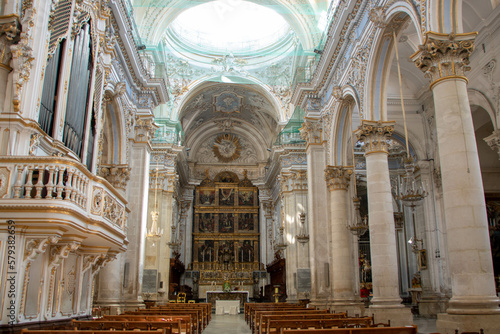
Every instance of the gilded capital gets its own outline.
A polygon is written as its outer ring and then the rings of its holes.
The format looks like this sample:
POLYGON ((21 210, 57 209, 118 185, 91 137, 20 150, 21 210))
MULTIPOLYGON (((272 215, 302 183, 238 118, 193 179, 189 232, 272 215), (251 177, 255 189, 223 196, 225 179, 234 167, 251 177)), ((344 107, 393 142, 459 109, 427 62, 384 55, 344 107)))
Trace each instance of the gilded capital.
POLYGON ((140 117, 142 116, 136 116, 135 129, 135 143, 150 143, 154 136, 155 131, 158 127, 154 122, 153 116, 140 117))
POLYGON ((351 168, 343 166, 328 166, 325 170, 325 180, 330 191, 339 190, 347 190, 350 180, 351 174, 354 172, 351 168))
POLYGON ((305 118, 301 128, 299 129, 301 137, 307 142, 307 145, 314 144, 322 144, 323 142, 322 136, 323 130, 322 124, 321 124, 320 120, 313 119, 309 119, 305 118))
POLYGON ((474 44, 477 33, 457 34, 443 34, 427 31, 424 44, 419 46, 419 50, 410 57, 415 63, 415 64, 431 82, 430 87, 443 80, 460 78, 466 81, 465 72, 470 70, 470 56, 474 49, 474 44))
POLYGON ((390 137, 394 131, 394 121, 375 121, 363 120, 362 123, 355 132, 357 140, 362 141, 364 145, 365 154, 376 153, 388 153, 388 145, 387 141, 390 137))
POLYGON ((290 170, 292 171, 281 172, 279 178, 281 186, 281 192, 284 193, 286 192, 301 191, 307 190, 307 170, 290 170))
POLYGON ((126 164, 121 165, 115 164, 102 164, 99 170, 99 175, 106 179, 109 182, 117 189, 125 189, 130 178, 130 174, 131 168, 126 164))

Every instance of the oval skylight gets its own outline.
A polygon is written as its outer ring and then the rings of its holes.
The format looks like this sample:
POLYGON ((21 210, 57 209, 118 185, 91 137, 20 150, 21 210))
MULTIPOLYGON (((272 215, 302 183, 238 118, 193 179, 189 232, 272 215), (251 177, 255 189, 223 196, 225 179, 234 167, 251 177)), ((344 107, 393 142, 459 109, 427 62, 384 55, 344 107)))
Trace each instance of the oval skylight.
POLYGON ((290 32, 290 27, 284 19, 272 9, 246 1, 238 0, 213 1, 190 8, 179 15, 170 26, 179 39, 194 47, 200 47, 207 50, 226 53, 233 52, 256 51, 271 45, 283 39, 290 32))

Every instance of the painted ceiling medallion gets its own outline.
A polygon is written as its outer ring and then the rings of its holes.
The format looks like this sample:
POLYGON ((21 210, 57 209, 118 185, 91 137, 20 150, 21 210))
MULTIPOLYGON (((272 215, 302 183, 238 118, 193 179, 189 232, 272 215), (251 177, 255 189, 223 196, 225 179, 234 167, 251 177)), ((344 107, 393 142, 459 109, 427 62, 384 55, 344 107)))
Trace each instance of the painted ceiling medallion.
POLYGON ((234 135, 230 134, 219 134, 215 140, 213 147, 213 151, 216 157, 222 162, 230 162, 236 160, 240 155, 241 149, 242 147, 240 143, 238 138, 234 135))
POLYGON ((222 92, 221 94, 215 95, 213 99, 214 109, 215 112, 219 112, 230 113, 235 112, 239 113, 241 109, 243 97, 236 94, 232 92, 222 92))

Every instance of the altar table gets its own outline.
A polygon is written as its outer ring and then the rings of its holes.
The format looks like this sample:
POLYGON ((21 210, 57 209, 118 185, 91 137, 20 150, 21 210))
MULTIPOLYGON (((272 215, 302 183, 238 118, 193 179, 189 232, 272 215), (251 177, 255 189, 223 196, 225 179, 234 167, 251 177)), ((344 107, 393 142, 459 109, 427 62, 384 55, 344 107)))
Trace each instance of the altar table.
POLYGON ((233 315, 239 314, 240 312, 240 301, 238 300, 216 300, 216 313, 217 315, 221 314, 225 314, 227 313, 233 315))
POLYGON ((213 308, 217 307, 216 306, 216 301, 219 300, 229 301, 232 300, 238 300, 240 303, 240 308, 244 308, 244 303, 249 301, 249 292, 247 291, 233 291, 229 292, 219 291, 207 291, 207 303, 211 303, 213 308))

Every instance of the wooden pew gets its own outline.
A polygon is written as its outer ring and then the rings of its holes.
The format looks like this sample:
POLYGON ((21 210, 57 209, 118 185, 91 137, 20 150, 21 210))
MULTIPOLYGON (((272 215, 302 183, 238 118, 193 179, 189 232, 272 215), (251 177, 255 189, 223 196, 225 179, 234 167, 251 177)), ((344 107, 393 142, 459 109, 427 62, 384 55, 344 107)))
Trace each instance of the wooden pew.
POLYGON ((297 329, 283 330, 283 334, 417 334, 417 325, 401 327, 380 327, 358 328, 346 328, 324 329, 297 329))
POLYGON ((268 310, 264 311, 258 310, 254 312, 253 318, 251 321, 251 325, 252 333, 258 333, 260 329, 261 317, 265 315, 288 315, 311 314, 327 314, 330 312, 327 310, 317 310, 313 308, 307 308, 303 309, 274 310, 270 311, 268 310))
POLYGON ((159 315, 155 316, 149 315, 106 315, 98 320, 119 321, 123 322, 136 321, 148 322, 155 321, 181 321, 182 332, 184 332, 187 334, 199 334, 197 331, 196 326, 191 315, 159 315))
MULTIPOLYGON (((22 329, 21 334, 138 334, 138 331, 128 330, 107 331, 105 330, 40 330, 22 329)), ((170 334, 167 328, 151 331, 143 331, 149 334, 170 334)))
MULTIPOLYGON (((342 323, 351 319, 358 319, 356 318, 346 318, 346 313, 307 313, 305 314, 282 314, 278 315, 274 314, 268 315, 263 315, 261 318, 261 325, 260 329, 259 334, 270 333, 270 326, 269 321, 284 320, 309 320, 307 319, 318 320, 329 319, 338 320, 342 323)), ((373 322, 373 318, 371 317, 369 318, 362 318, 364 323, 365 321, 371 325, 373 322)), ((354 323, 359 320, 354 320, 353 324, 354 323)))
POLYGON ((166 309, 158 310, 142 309, 138 311, 129 311, 124 313, 124 315, 133 315, 156 316, 162 316, 185 315, 191 315, 194 323, 195 323, 199 334, 206 326, 205 320, 203 318, 202 309, 166 309))
POLYGON ((360 328, 369 328, 373 321, 373 318, 355 318, 333 319, 318 319, 304 318, 306 319, 270 320, 266 329, 266 334, 277 333, 282 334, 285 329, 324 329, 353 327, 360 328))
POLYGON ((144 312, 160 312, 165 313, 166 310, 179 311, 199 311, 199 316, 202 320, 203 330, 207 326, 211 318, 211 307, 209 310, 205 305, 189 304, 172 304, 172 306, 166 305, 148 309, 144 310, 143 308, 137 311, 144 312))
POLYGON ((87 320, 83 321, 79 320, 72 320, 72 327, 76 330, 155 330, 160 329, 167 328, 169 332, 174 333, 182 333, 182 326, 180 318, 176 320, 156 321, 114 321, 95 319, 97 320, 87 320))
POLYGON ((157 306, 151 309, 178 309, 176 308, 185 309, 191 309, 189 308, 198 309, 202 309, 203 313, 207 320, 207 324, 210 322, 211 318, 212 307, 211 303, 197 303, 179 304, 175 303, 177 304, 162 304, 157 306))
POLYGON ((303 305, 298 304, 280 303, 245 303, 244 314, 245 312, 245 320, 250 324, 252 317, 253 313, 257 310, 267 310, 290 309, 302 309, 307 308, 303 305))

